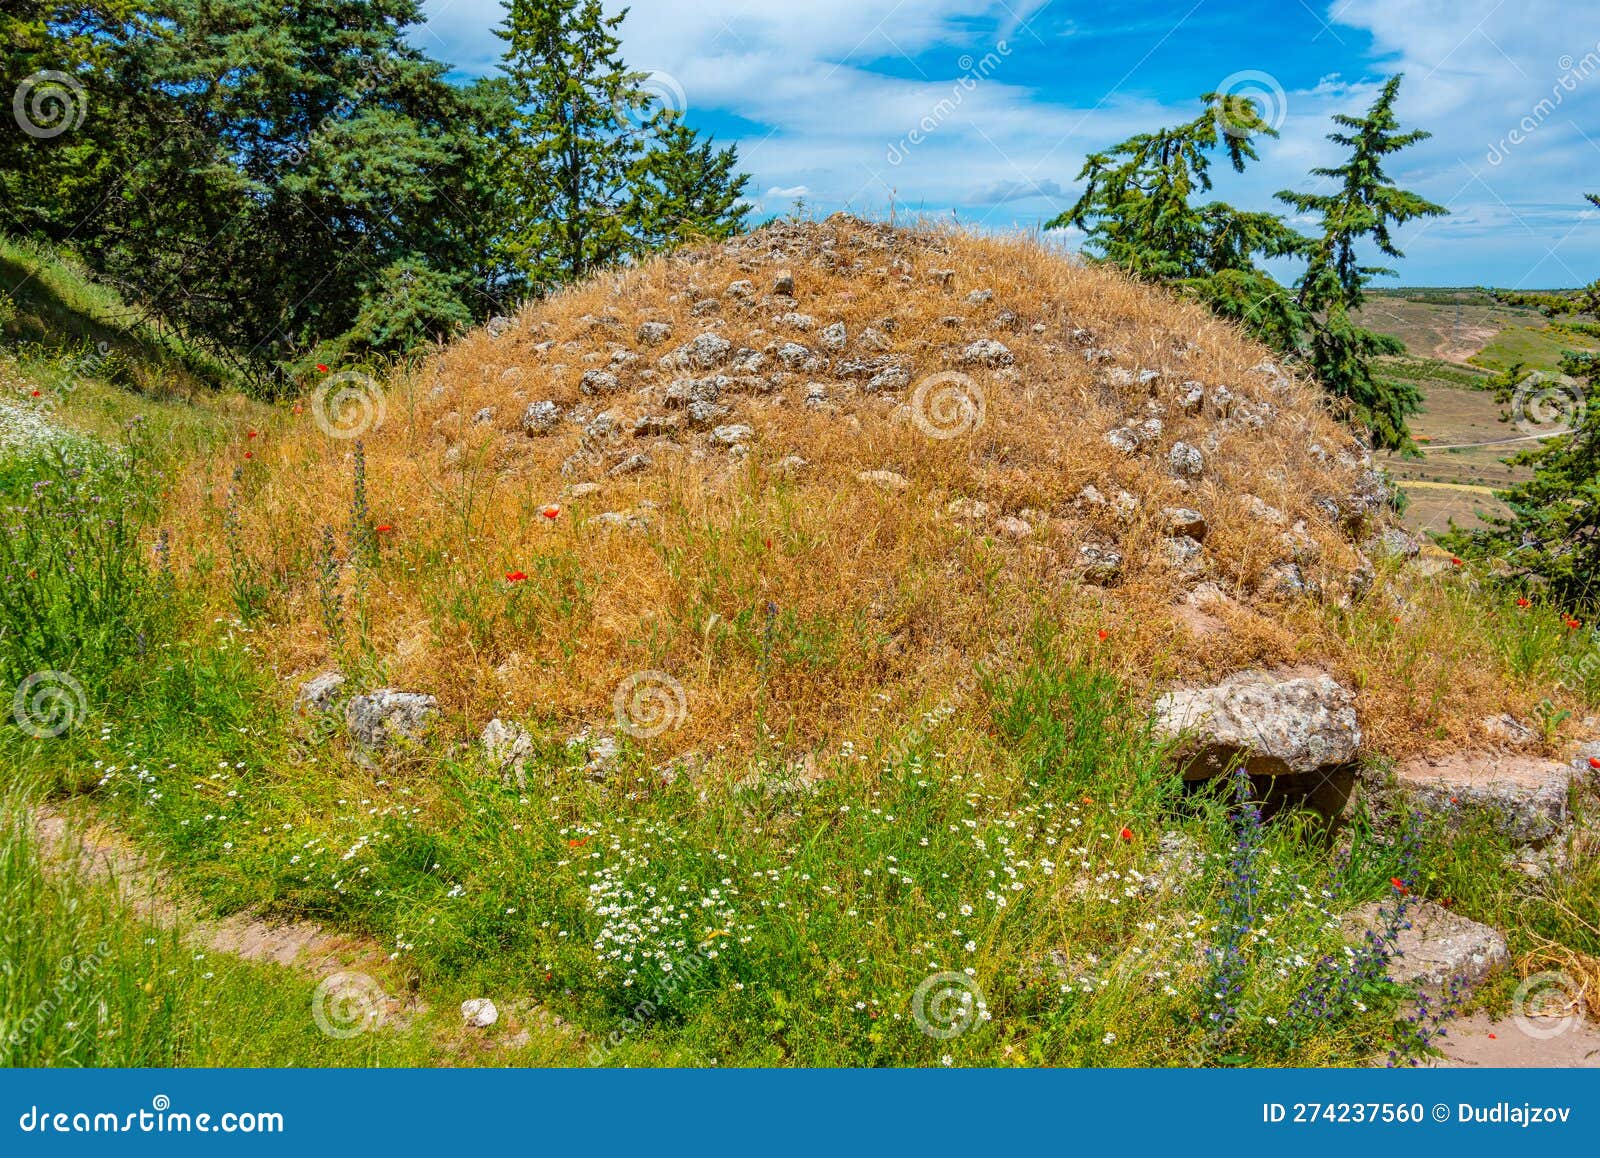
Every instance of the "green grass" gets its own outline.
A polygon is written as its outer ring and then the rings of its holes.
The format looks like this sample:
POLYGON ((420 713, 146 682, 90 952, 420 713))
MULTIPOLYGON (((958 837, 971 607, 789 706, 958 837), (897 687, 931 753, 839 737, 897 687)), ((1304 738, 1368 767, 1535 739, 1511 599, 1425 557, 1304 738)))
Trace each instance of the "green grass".
POLYGON ((61 867, 48 873, 30 821, 33 795, 14 785, 0 800, 0 957, 0 1065, 73 1067, 387 1065, 416 1064, 427 1056, 429 1042, 421 1030, 376 1032, 340 1039, 321 1032, 312 1014, 316 980, 282 967, 249 963, 225 953, 204 952, 185 940, 181 928, 147 923, 131 910, 110 881, 87 882, 61 867))
POLYGON ((1590 351, 1600 349, 1600 341, 1567 331, 1560 331, 1544 326, 1513 326, 1505 329, 1470 360, 1473 364, 1492 371, 1501 371, 1519 363, 1530 371, 1555 371, 1560 368, 1564 355, 1573 351, 1590 351))
POLYGON ((397 967, 443 1006, 479 993, 535 999, 589 1034, 581 1059, 597 1064, 1067 1065, 1356 1062, 1386 1048, 1401 998, 1388 993, 1360 1018, 1323 1026, 1289 1050, 1267 1019, 1284 1013, 1317 959, 1339 948, 1329 914, 1381 896, 1400 865, 1386 835, 1364 843, 1361 875, 1331 867, 1325 827, 1285 817, 1268 829, 1259 935, 1249 942, 1251 1019, 1214 1038, 1194 1017, 1210 970, 1200 947, 1215 939, 1234 835, 1220 802, 1179 795, 1141 709, 1108 677, 1062 664, 1045 645, 1013 674, 992 678, 967 712, 931 712, 884 748, 843 755, 814 793, 763 795, 704 778, 666 784, 633 754, 606 784, 590 782, 547 727, 527 792, 504 784, 473 760, 422 753, 376 775, 349 760, 340 743, 285 715, 239 645, 220 642, 171 651, 109 722, 10 753, 20 766, 66 769, 56 789, 78 791, 148 847, 162 850, 182 881, 219 911, 264 905, 399 946, 397 967), (920 1031, 912 997, 927 978, 981 995, 968 1031, 946 1041, 920 1031), (1161 867, 1162 833, 1183 834, 1197 854, 1186 872, 1161 867))
POLYGON ((78 376, 99 378, 153 397, 237 384, 235 374, 222 362, 145 320, 110 287, 95 281, 72 255, 39 243, 0 235, 0 341, 38 357, 64 359, 78 370, 78 376))

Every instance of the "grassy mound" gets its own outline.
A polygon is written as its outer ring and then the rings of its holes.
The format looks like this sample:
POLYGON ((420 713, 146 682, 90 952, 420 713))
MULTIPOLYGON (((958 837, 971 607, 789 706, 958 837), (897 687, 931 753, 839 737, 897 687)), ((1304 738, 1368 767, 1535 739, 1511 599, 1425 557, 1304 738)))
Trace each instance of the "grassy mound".
POLYGON ((833 750, 880 719, 913 717, 1044 620, 1073 652, 1136 682, 1221 676, 1245 666, 1314 659, 1357 686, 1373 685, 1364 713, 1373 740, 1391 755, 1462 736, 1483 715, 1526 707, 1525 692, 1480 661, 1432 611, 1396 626, 1392 600, 1362 596, 1372 575, 1360 547, 1384 525, 1366 456, 1305 385, 1283 376, 1227 325, 1109 271, 1081 268, 1032 242, 900 231, 837 217, 823 224, 780 224, 719 248, 662 259, 571 290, 450 348, 415 373, 384 382, 344 377, 332 393, 361 395, 362 412, 313 399, 291 423, 237 441, 177 496, 175 542, 231 542, 236 558, 213 574, 286 672, 365 663, 395 684, 432 692, 465 723, 529 714, 576 728, 609 720, 616 688, 636 672, 666 673, 684 689, 687 717, 656 746, 662 756, 699 748, 774 743, 800 754, 833 750), (1171 507, 1199 511, 1209 531, 1193 560, 1172 546, 1171 507), (364 655, 339 654, 329 599, 360 618, 364 655), (355 493, 354 441, 326 434, 341 418, 364 432, 362 496, 355 493), (558 414, 549 433, 525 434, 524 414, 547 401, 558 414), (335 557, 361 564, 320 581, 331 535, 335 557), (697 389, 716 397, 708 416, 680 403, 697 389), (1196 631, 1194 592, 1216 597, 1196 631), (792 295, 771 287, 787 271, 792 295))
MULTIPOLYGON (((509 1015, 491 1031, 441 1031, 430 1058, 644 1064, 1316 1064, 1421 1048, 1424 1012, 1369 959, 1348 968, 1339 913, 1396 895, 1391 880, 1506 929, 1517 953, 1597 958, 1594 860, 1530 893, 1491 826, 1433 829, 1390 815, 1359 813, 1339 836, 1293 813, 1264 826, 1248 803, 1183 795, 1149 717, 1155 690, 1256 665, 1321 665, 1355 691, 1370 763, 1486 739, 1484 718, 1506 710, 1544 725, 1529 746, 1553 751, 1595 701, 1593 643, 1559 607, 1500 605, 1464 567, 1429 575, 1371 550, 1388 517, 1366 458, 1315 395, 1206 313, 1030 243, 834 220, 779 223, 733 242, 620 271, 528 308, 396 375, 336 367, 301 403, 268 410, 227 397, 153 411, 130 446, 100 459, 0 471, 23 552, 48 564, 12 592, 35 628, 0 641, 10 671, 59 670, 82 685, 79 726, 52 737, 0 733, 5 761, 128 832, 210 908, 301 915, 383 947, 386 985, 418 992, 435 1011, 487 994, 509 1015), (387 686, 436 695, 444 716, 428 742, 366 754, 333 716, 292 710, 298 684, 336 666, 353 692, 387 686), (491 716, 527 729, 520 777, 487 758, 476 739, 491 716), (103 550, 146 557, 90 585, 77 561, 103 550), (566 1019, 555 1037, 525 1036, 538 1007, 566 1019), (60 518, 89 503, 99 519, 60 518)), ((359 1041, 316 1058, 363 1060, 359 1041)), ((59 404, 65 421, 89 398, 82 390, 59 404)))

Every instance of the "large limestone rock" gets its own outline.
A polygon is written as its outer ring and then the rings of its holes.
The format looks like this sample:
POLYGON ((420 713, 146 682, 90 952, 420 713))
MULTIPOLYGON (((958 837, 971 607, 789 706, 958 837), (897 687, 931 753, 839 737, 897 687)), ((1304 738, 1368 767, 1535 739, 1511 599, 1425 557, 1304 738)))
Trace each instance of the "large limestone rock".
POLYGON ((421 739, 429 723, 437 714, 437 700, 431 695, 382 688, 367 694, 352 697, 346 706, 345 714, 346 726, 353 739, 363 747, 375 750, 389 747, 397 743, 415 742, 421 739))
POLYGON ((1570 765, 1537 757, 1499 752, 1456 753, 1441 759, 1415 758, 1396 768, 1397 785, 1423 811, 1455 817, 1468 810, 1488 813, 1499 831, 1521 844, 1537 844, 1556 834, 1566 824, 1568 796, 1575 771, 1570 765))
MULTIPOLYGON (((1443 990, 1455 979, 1472 988, 1494 973, 1512 962, 1505 938, 1495 929, 1473 921, 1431 902, 1416 902, 1408 909, 1407 922, 1397 935, 1397 955, 1390 965, 1389 976, 1398 983, 1443 990)), ((1353 940, 1363 940, 1367 931, 1383 927, 1380 908, 1394 909, 1392 902, 1366 904, 1347 915, 1343 921, 1353 940)))
POLYGON ((1207 779, 1224 773, 1240 759, 1251 776, 1311 776, 1354 763, 1362 740, 1351 693, 1327 674, 1286 676, 1246 671, 1212 687, 1179 689, 1161 696, 1156 705, 1156 729, 1160 735, 1185 738, 1182 760, 1185 779, 1207 779))

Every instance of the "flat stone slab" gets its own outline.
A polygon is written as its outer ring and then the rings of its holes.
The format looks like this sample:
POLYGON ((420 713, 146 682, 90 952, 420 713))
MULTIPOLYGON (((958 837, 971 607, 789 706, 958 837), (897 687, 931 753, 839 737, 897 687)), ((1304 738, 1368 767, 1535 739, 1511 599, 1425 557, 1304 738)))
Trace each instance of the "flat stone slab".
MULTIPOLYGON (((1511 957, 1505 938, 1497 930, 1466 918, 1432 902, 1414 902, 1407 914, 1408 927, 1401 928, 1397 940, 1398 954, 1390 964, 1389 975, 1394 981, 1443 991, 1454 978, 1469 988, 1478 985, 1496 971, 1510 965, 1511 957)), ((1364 938, 1365 931, 1382 927, 1381 909, 1392 910, 1394 902, 1371 902, 1352 911, 1342 919, 1354 942, 1364 938)))
POLYGON ((1538 1036, 1529 1035, 1512 1016, 1494 1022, 1486 1013, 1477 1014, 1448 1023, 1446 1036, 1437 1043, 1444 1057, 1423 1063, 1434 1068, 1600 1068, 1600 1025, 1576 1019, 1544 1026, 1535 1022, 1532 1027, 1538 1036))
POLYGON ((1537 844, 1552 837, 1565 825, 1568 815, 1568 798, 1575 771, 1570 765, 1537 757, 1492 752, 1457 753, 1439 759, 1417 758, 1405 762, 1394 770, 1399 787, 1424 811, 1449 815, 1472 809, 1492 816, 1497 830, 1522 844, 1537 844))
POLYGON ((1179 689, 1160 696, 1155 707, 1156 733, 1169 737, 1190 736, 1190 747, 1181 755, 1185 780, 1208 779, 1225 773, 1240 760, 1251 776, 1309 776, 1354 763, 1362 740, 1351 693, 1326 673, 1288 676, 1246 671, 1212 687, 1179 689))

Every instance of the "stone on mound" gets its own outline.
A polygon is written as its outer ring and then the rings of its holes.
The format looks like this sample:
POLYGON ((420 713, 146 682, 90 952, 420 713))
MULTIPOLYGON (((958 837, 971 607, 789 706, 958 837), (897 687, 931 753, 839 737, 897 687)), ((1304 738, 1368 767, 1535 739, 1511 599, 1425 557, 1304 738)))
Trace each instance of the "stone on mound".
POLYGON ((1224 773, 1240 759, 1251 776, 1311 775, 1355 762, 1361 739, 1351 693, 1326 674, 1286 678, 1269 673, 1245 672, 1212 687, 1179 689, 1159 697, 1156 706, 1156 732, 1169 737, 1188 736, 1190 745, 1182 758, 1185 779, 1207 779, 1224 773))
POLYGON ((1466 809, 1489 812, 1500 832, 1522 844, 1536 844, 1556 834, 1566 822, 1568 795, 1574 771, 1569 765, 1536 757, 1489 752, 1455 754, 1441 759, 1416 758, 1402 764, 1395 770, 1399 786, 1423 811, 1455 815, 1466 809))
MULTIPOLYGON (((1478 985, 1495 971, 1510 964, 1511 957, 1504 937, 1497 930, 1459 915, 1439 905, 1424 901, 1413 904, 1407 915, 1408 927, 1401 928, 1396 943, 1397 955, 1388 968, 1390 978, 1399 983, 1444 990, 1454 978, 1469 987, 1478 985)), ((1393 902, 1373 902, 1355 909, 1343 919, 1358 940, 1384 923, 1379 909, 1391 908, 1393 902)))
POLYGON ((437 702, 434 696, 383 688, 367 694, 352 697, 346 706, 346 725, 351 735, 361 746, 372 749, 384 748, 397 741, 415 742, 421 738, 430 720, 437 715, 437 702))

